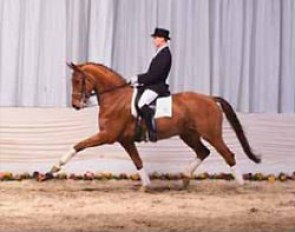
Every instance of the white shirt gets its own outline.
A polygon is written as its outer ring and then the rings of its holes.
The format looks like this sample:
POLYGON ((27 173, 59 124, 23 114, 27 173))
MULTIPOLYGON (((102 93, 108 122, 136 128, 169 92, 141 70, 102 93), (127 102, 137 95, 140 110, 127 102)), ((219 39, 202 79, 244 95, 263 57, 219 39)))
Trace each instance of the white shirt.
POLYGON ((156 53, 153 58, 161 51, 165 48, 168 47, 168 44, 166 44, 161 47, 157 49, 156 53))

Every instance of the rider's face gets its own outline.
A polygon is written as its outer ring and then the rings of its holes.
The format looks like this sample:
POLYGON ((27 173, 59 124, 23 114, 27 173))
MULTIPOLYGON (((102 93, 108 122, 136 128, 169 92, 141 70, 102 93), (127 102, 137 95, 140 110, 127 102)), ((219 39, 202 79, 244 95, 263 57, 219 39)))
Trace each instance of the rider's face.
POLYGON ((164 45, 165 43, 166 45, 166 41, 163 37, 159 37, 155 36, 154 38, 153 36, 153 43, 156 48, 158 48, 164 45))

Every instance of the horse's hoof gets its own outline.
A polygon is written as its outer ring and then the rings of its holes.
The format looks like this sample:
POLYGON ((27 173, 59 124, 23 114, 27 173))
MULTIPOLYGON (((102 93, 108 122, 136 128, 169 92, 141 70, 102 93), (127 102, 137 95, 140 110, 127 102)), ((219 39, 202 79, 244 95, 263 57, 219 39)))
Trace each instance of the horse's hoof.
POLYGON ((39 174, 38 178, 37 176, 37 181, 43 182, 54 178, 53 174, 51 173, 46 173, 45 175, 43 174, 39 174))
POLYGON ((245 186, 245 182, 243 181, 241 182, 237 182, 237 186, 242 188, 243 187, 245 186))
POLYGON ((183 188, 185 189, 189 186, 190 182, 190 178, 186 177, 183 179, 183 188))
POLYGON ((52 167, 50 171, 50 173, 56 173, 60 171, 61 169, 61 168, 55 165, 55 166, 52 167))
POLYGON ((140 192, 145 192, 143 193, 151 192, 151 187, 149 186, 141 186, 139 189, 140 192))

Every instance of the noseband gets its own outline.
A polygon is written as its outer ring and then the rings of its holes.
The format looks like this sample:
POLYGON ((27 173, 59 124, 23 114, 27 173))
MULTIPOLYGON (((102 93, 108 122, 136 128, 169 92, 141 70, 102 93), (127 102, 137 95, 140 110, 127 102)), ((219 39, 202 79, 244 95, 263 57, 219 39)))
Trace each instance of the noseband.
POLYGON ((83 73, 81 72, 83 80, 82 85, 82 91, 80 92, 74 92, 73 91, 72 96, 74 95, 75 96, 82 96, 81 99, 84 103, 85 102, 91 97, 92 93, 87 94, 86 87, 86 80, 87 76, 83 73))

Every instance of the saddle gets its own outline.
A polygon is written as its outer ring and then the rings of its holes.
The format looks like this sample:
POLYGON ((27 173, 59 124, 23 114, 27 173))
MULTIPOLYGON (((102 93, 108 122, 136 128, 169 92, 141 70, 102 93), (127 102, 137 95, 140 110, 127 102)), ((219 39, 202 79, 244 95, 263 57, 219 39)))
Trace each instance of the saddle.
MULTIPOLYGON (((156 132, 156 125, 155 120, 156 118, 167 117, 172 117, 172 99, 171 95, 163 96, 157 98, 147 107, 143 107, 142 112, 138 106, 138 103, 140 98, 144 91, 144 90, 136 88, 134 88, 132 99, 131 110, 132 115, 136 118, 135 137, 135 141, 139 142, 142 141, 147 141, 146 131, 144 128, 144 124, 149 128, 153 127, 156 132), (147 125, 147 120, 142 120, 146 117, 146 113, 147 114, 154 119, 152 121, 153 125, 147 125), (145 121, 146 123, 142 122, 145 121)), ((149 140, 153 142, 157 141, 155 140, 157 139, 151 139, 150 135, 151 131, 149 129, 149 140)))
MULTIPOLYGON (((159 97, 153 102, 149 106, 155 110, 154 117, 155 119, 164 117, 171 118, 172 116, 172 96, 170 95, 166 95, 168 96, 163 96, 159 97)), ((143 90, 136 88, 134 88, 131 102, 131 114, 136 118, 140 115, 140 111, 137 105, 140 98, 143 93, 143 90)))

